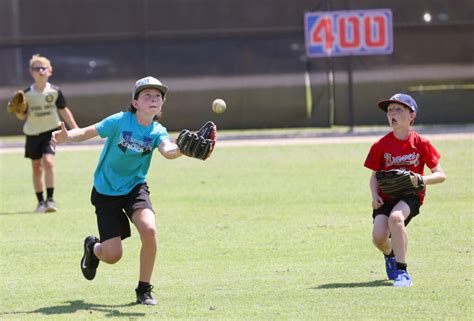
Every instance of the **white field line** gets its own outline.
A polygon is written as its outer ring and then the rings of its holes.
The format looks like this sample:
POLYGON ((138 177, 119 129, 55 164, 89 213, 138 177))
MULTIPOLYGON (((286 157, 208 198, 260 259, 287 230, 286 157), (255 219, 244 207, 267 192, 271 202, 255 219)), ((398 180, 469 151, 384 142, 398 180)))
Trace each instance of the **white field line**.
MULTIPOLYGON (((253 139, 227 140, 217 141, 216 148, 240 147, 245 146, 274 146, 297 145, 339 144, 364 143, 372 143, 382 137, 382 135, 372 136, 354 136, 332 137, 316 137, 294 138, 253 139)), ((439 134, 428 134, 422 135, 432 141, 439 140, 469 140, 473 141, 474 134, 468 133, 441 133, 439 134)), ((66 145, 57 147, 57 151, 69 151, 92 150, 101 150, 104 144, 82 145, 66 145)), ((25 149, 22 147, 8 147, 4 148, 0 148, 0 154, 23 153, 25 149)))
MULTIPOLYGON (((306 145, 329 144, 335 144, 368 143, 372 143, 381 138, 382 134, 377 136, 355 136, 333 137, 317 137, 295 138, 260 139, 244 140, 221 141, 221 142, 216 143, 221 147, 250 146, 271 146, 294 145, 306 145)), ((445 134, 428 134, 423 136, 431 140, 450 140, 473 139, 473 134, 457 133, 448 134, 444 133, 445 134)))

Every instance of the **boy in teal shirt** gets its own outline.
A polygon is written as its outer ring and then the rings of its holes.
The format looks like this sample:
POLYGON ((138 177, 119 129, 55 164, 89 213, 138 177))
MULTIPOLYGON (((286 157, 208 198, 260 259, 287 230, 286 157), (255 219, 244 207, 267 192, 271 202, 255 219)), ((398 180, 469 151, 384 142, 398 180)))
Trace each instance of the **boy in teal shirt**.
POLYGON ((130 236, 130 227, 129 220, 137 227, 142 243, 140 258, 140 275, 138 285, 136 289, 137 303, 149 305, 157 304, 151 293, 153 287, 150 283, 157 249, 155 216, 150 199, 146 177, 154 150, 157 149, 165 158, 174 159, 181 156, 178 146, 170 141, 167 131, 158 121, 162 114, 162 108, 168 88, 157 79, 152 77, 145 77, 136 82, 132 95, 132 101, 129 111, 114 114, 91 126, 67 131, 62 122, 61 129, 53 133, 53 141, 59 144, 69 141, 74 142, 83 141, 98 136, 107 139, 94 175, 94 185, 90 201, 95 206, 100 240, 94 236, 88 236, 84 241, 84 252, 81 262, 81 269, 85 278, 89 280, 94 279, 99 262, 103 261, 110 264, 116 263, 122 257, 122 240, 130 236))

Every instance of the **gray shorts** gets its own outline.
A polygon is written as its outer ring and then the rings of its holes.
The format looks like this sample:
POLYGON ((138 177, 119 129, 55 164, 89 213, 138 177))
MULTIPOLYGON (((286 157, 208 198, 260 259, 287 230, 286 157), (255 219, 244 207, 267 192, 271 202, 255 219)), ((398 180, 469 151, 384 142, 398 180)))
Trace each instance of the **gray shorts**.
POLYGON ((95 210, 97 218, 97 223, 101 242, 119 236, 123 239, 131 236, 130 223, 134 211, 138 209, 149 209, 154 212, 153 210, 151 201, 149 197, 150 192, 146 183, 143 183, 136 186, 126 195, 114 196, 103 195, 96 191, 95 186, 92 190, 91 197, 91 203, 95 206, 95 210))

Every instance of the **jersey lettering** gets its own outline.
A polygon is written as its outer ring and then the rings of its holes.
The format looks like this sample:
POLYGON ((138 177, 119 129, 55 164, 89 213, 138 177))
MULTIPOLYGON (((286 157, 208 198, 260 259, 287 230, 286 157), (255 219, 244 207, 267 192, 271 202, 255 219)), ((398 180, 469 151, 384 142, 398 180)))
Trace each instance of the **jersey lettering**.
POLYGON ((384 153, 385 165, 386 167, 397 166, 397 167, 404 166, 418 166, 419 162, 420 154, 414 152, 412 153, 400 156, 393 156, 389 153, 384 153))
POLYGON ((143 156, 151 152, 152 139, 145 136, 143 141, 139 141, 132 137, 132 132, 128 131, 121 132, 120 138, 118 143, 118 147, 125 153, 127 150, 131 151, 135 153, 141 153, 143 156))

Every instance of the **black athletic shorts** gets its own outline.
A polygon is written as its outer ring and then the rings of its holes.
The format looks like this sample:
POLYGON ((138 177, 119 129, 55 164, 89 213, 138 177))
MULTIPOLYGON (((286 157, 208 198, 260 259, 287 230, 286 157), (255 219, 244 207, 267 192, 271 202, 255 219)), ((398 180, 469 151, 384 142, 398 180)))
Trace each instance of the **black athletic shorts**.
POLYGON ((409 197, 404 197, 404 198, 392 201, 385 201, 381 207, 377 209, 373 209, 373 220, 378 215, 384 215, 388 217, 395 206, 399 201, 404 201, 408 205, 410 209, 410 215, 406 218, 405 223, 406 227, 412 218, 419 214, 419 210, 421 205, 418 196, 411 196, 409 197))
POLYGON ((52 145, 52 141, 51 141, 53 129, 52 131, 45 132, 38 135, 26 135, 25 152, 25 158, 29 158, 33 160, 37 160, 42 158, 44 154, 50 154, 55 155, 55 149, 52 145))
POLYGON ((134 187, 128 194, 119 196, 110 196, 102 194, 96 191, 95 186, 92 190, 91 197, 91 202, 95 207, 96 211, 97 223, 101 242, 119 236, 124 239, 131 235, 129 219, 131 220, 133 212, 138 209, 149 209, 153 212, 152 204, 149 197, 150 192, 146 183, 142 183, 134 187))

